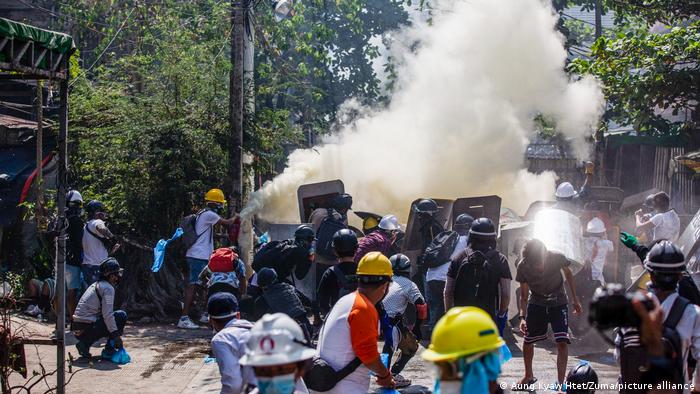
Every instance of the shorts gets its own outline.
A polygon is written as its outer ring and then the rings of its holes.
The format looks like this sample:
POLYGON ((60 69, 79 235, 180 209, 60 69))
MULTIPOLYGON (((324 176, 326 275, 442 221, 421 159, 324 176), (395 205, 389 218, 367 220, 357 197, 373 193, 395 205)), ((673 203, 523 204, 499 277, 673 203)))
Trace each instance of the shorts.
POLYGON ((202 271, 208 264, 208 260, 189 257, 186 257, 186 261, 188 266, 189 272, 189 279, 188 284, 199 284, 199 275, 202 271))
POLYGON ((568 331, 568 305, 552 306, 548 307, 532 304, 528 304, 527 309, 526 323, 528 332, 524 339, 524 343, 531 344, 546 339, 547 335, 548 326, 551 326, 554 336, 555 342, 563 342, 570 343, 568 331))
POLYGON ((81 288, 81 267, 65 264, 65 278, 66 286, 68 290, 76 290, 81 288))

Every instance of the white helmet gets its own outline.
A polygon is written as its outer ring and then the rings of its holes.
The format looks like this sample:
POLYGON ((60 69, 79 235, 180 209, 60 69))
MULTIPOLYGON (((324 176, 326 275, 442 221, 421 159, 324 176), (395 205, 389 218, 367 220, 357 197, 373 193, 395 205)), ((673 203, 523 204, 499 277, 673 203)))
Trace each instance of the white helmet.
POLYGON ((381 229, 389 231, 400 230, 400 226, 396 217, 397 216, 391 215, 386 215, 382 217, 378 226, 381 229))
POLYGON ((599 234, 606 233, 606 230, 604 222, 600 219, 596 217, 592 218, 587 224, 587 232, 593 234, 599 234))
POLYGON ((246 353, 240 360, 241 365, 260 367, 280 365, 302 361, 312 358, 316 353, 315 349, 307 345, 303 331, 299 325, 288 315, 281 313, 266 314, 252 326, 250 333, 250 337, 246 344, 246 353))
POLYGON ((568 182, 561 182, 563 183, 559 184, 557 188, 555 193, 555 197, 560 198, 571 198, 575 196, 577 194, 572 184, 568 182))
POLYGON ((67 194, 66 198, 66 202, 68 203, 73 202, 78 202, 83 203, 83 200, 82 196, 79 191, 75 190, 70 190, 67 194))

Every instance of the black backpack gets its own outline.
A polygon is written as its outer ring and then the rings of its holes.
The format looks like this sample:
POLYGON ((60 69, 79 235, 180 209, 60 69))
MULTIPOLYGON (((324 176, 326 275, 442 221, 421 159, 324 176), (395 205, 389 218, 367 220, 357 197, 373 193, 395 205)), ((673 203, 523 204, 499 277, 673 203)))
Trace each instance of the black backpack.
POLYGON ((206 229, 201 233, 197 234, 196 229, 196 223, 199 217, 204 211, 203 209, 195 214, 188 215, 181 219, 179 227, 183 229, 183 233, 181 238, 183 242, 186 249, 188 249, 195 244, 200 237, 207 231, 206 229))
POLYGON ((325 258, 333 260, 336 258, 332 244, 334 234, 339 230, 348 228, 346 224, 341 220, 336 219, 332 209, 328 208, 327 211, 327 215, 321 223, 316 233, 316 253, 325 258))
POLYGON ((452 231, 445 231, 438 234, 430 243, 426 249, 422 261, 425 267, 430 268, 435 268, 445 263, 450 261, 450 258, 459 240, 459 233, 452 231))
POLYGON ((345 275, 339 267, 338 265, 334 265, 331 269, 335 275, 338 283, 339 291, 338 299, 357 290, 357 284, 356 275, 345 275))
POLYGON ((456 306, 474 306, 479 305, 479 298, 482 283, 487 283, 490 275, 491 259, 499 257, 499 252, 493 248, 484 254, 480 251, 471 250, 466 256, 459 268, 455 280, 454 298, 456 306))
POLYGON ((255 255, 253 260, 252 267, 255 272, 259 272, 263 267, 272 268, 276 270, 280 280, 284 280, 283 273, 279 272, 282 266, 287 263, 287 259, 294 248, 294 244, 288 240, 274 240, 264 244, 255 255))
MULTIPOLYGON (((619 340, 618 346, 620 366, 620 382, 628 382, 653 383, 646 381, 644 373, 648 368, 648 356, 640 341, 638 328, 624 328, 618 330, 619 340)), ((693 304, 688 300, 678 295, 663 325, 663 331, 662 342, 666 353, 666 357, 673 361, 674 369, 673 383, 683 385, 685 366, 683 360, 683 354, 682 341, 676 327, 681 319, 687 306, 693 304)), ((621 390, 620 393, 627 393, 638 392, 633 390, 621 390)), ((684 391, 680 389, 679 393, 684 391)))

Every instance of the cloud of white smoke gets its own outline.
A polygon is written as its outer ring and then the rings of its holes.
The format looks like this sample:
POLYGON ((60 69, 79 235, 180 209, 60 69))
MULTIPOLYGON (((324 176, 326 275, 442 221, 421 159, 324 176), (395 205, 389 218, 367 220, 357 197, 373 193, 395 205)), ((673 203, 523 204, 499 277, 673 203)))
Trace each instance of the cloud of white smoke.
POLYGON ((575 152, 583 159, 589 154, 584 138, 590 134, 602 110, 602 94, 595 80, 587 79, 571 81, 563 70, 566 54, 561 37, 555 30, 556 17, 549 5, 539 0, 469 0, 440 5, 450 11, 436 13, 432 27, 421 23, 398 34, 421 38, 420 48, 413 53, 402 51, 396 90, 389 105, 381 110, 358 108, 362 114, 354 123, 340 127, 338 132, 313 149, 300 149, 291 154, 285 171, 252 195, 245 213, 255 212, 268 219, 276 221, 297 221, 296 190, 301 184, 340 179, 354 199, 353 209, 396 214, 406 218, 411 201, 419 197, 448 198, 496 194, 503 198, 503 205, 522 212, 533 200, 551 198, 555 180, 553 174, 533 175, 524 170, 524 151, 534 130, 533 118, 538 112, 553 117, 563 135, 574 139, 575 152))

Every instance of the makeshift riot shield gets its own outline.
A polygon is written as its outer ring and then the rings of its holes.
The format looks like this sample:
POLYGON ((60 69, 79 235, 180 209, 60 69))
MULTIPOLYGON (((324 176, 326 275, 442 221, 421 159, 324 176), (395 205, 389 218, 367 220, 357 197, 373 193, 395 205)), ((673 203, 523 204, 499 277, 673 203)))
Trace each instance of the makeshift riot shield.
POLYGON ((464 198, 460 198, 454 201, 452 208, 452 222, 460 215, 465 213, 471 216, 475 219, 482 217, 490 218, 498 232, 500 222, 501 204, 501 197, 494 195, 489 196, 484 196, 464 198))
POLYGON ((300 218, 300 222, 305 223, 308 221, 311 214, 316 208, 327 208, 331 207, 332 200, 340 194, 344 193, 344 185, 341 180, 335 180, 317 183, 301 185, 297 190, 300 218))
MULTIPOLYGON (((316 294, 316 263, 314 262, 305 277, 301 278, 296 277, 293 270, 291 279, 295 287, 310 300, 315 302, 316 294)), ((279 241, 294 238, 294 231, 302 224, 290 224, 270 223, 266 231, 270 237, 270 241, 279 240, 279 241)))
POLYGON ((688 271, 691 273, 695 273, 700 272, 700 261, 698 261, 698 254, 700 246, 700 210, 698 210, 685 229, 682 233, 677 242, 678 247, 682 250, 686 258, 688 265, 688 271))
POLYGON ((582 246, 582 233, 581 224, 579 218, 566 211, 558 209, 547 208, 540 211, 535 215, 533 233, 533 237, 543 242, 549 250, 561 253, 572 262, 571 271, 575 274, 583 267, 584 257, 582 246))
MULTIPOLYGON (((404 238, 402 246, 402 253, 408 256, 412 263, 412 275, 416 270, 416 264, 418 257, 422 252, 420 249, 421 245, 420 224, 418 223, 417 216, 414 212, 413 206, 422 199, 417 199, 412 202, 408 222, 406 226, 404 238)), ((451 216, 453 204, 453 200, 441 199, 433 199, 438 205, 438 211, 435 216, 436 220, 445 228, 449 228, 451 221, 451 216)))

